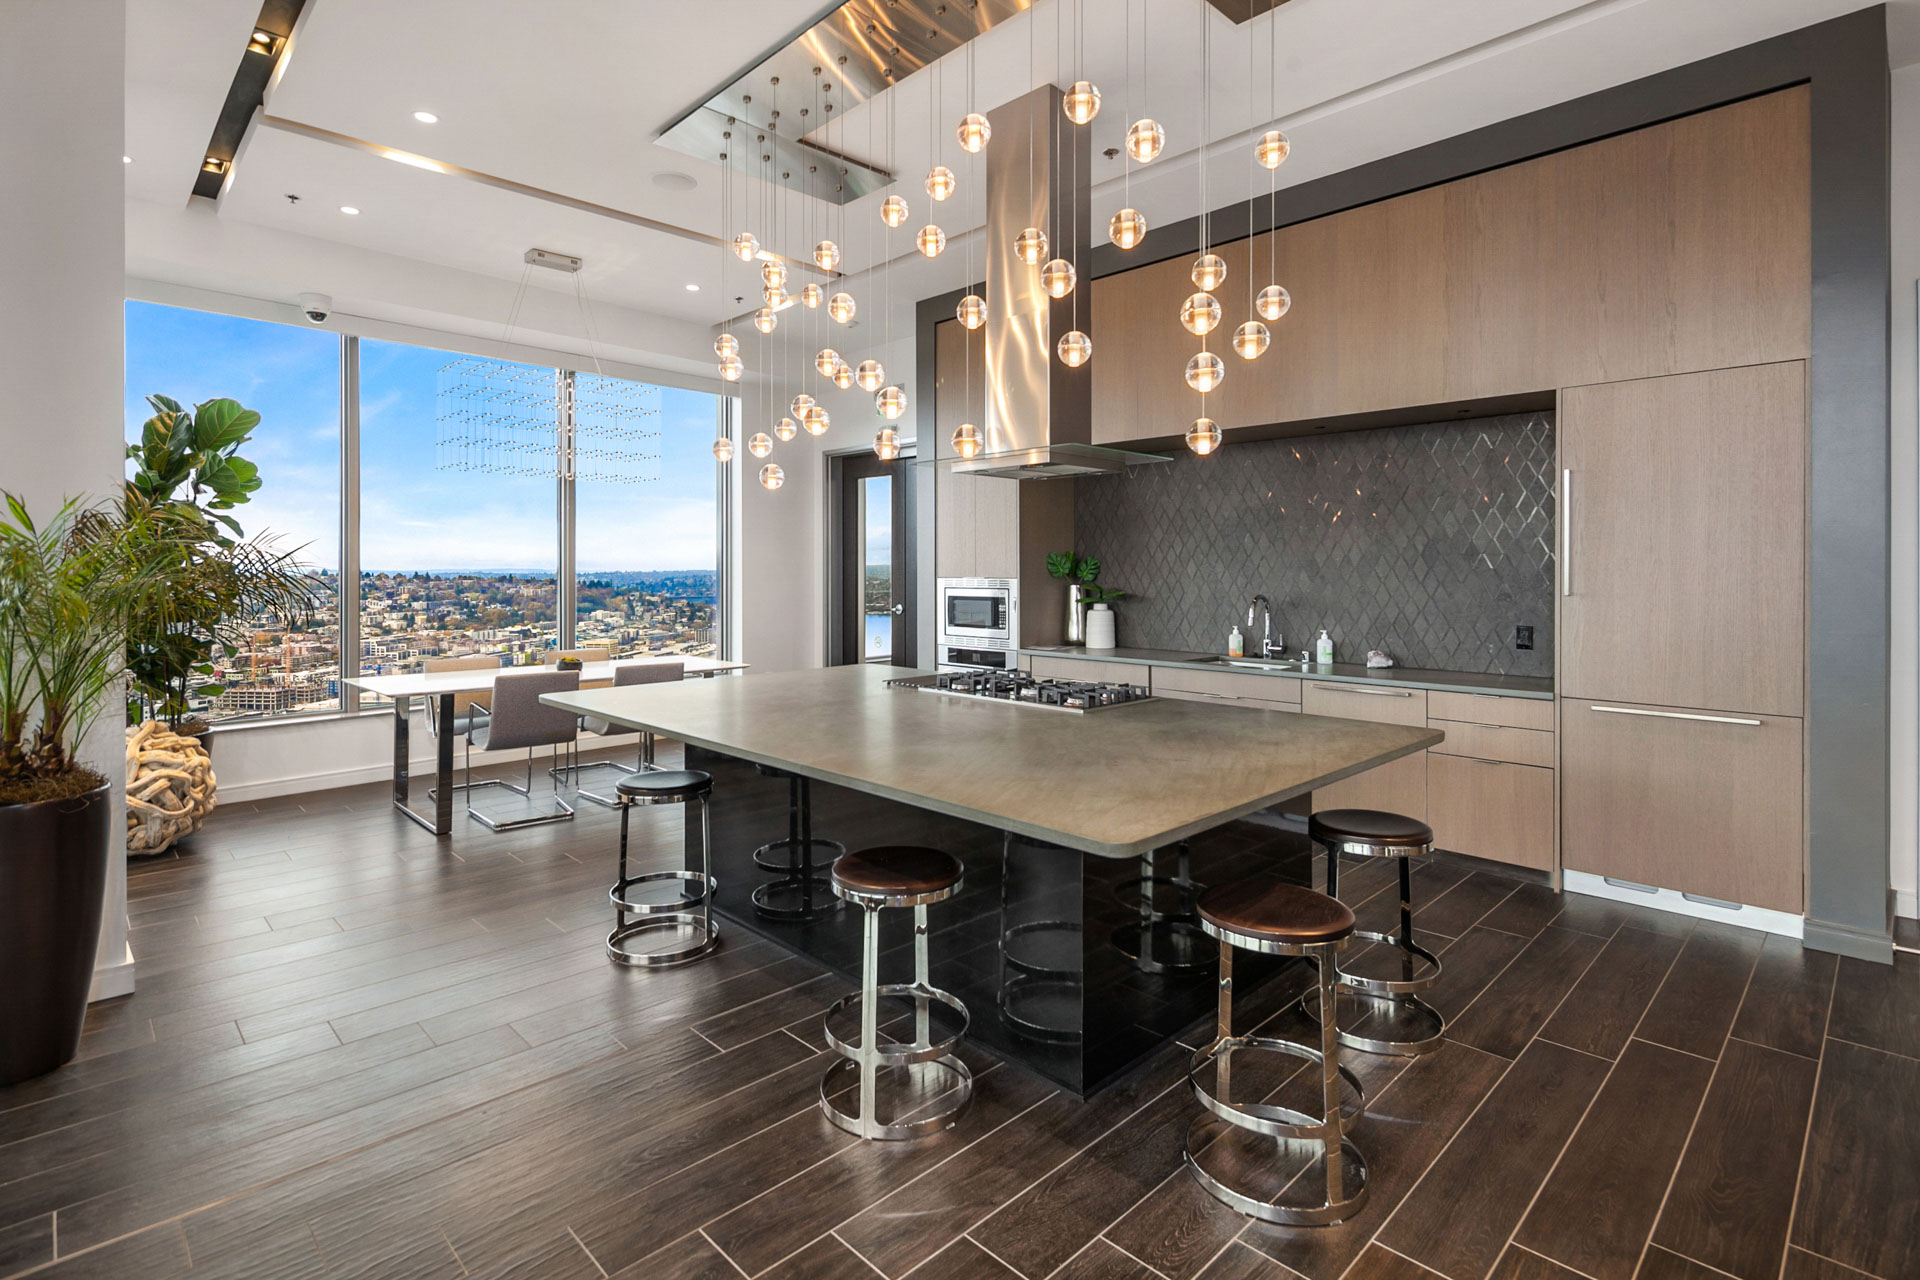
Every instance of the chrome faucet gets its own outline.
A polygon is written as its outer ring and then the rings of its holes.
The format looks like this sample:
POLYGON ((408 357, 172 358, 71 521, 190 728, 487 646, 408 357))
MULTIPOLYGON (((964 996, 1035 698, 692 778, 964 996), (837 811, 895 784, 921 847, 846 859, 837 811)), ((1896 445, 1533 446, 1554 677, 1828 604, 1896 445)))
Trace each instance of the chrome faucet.
POLYGON ((1254 596, 1248 608, 1247 625, 1250 630, 1254 623, 1256 611, 1261 611, 1263 619, 1263 636, 1261 644, 1261 657, 1272 658, 1278 653, 1284 654, 1284 638, 1273 630, 1271 602, 1264 594, 1254 596))

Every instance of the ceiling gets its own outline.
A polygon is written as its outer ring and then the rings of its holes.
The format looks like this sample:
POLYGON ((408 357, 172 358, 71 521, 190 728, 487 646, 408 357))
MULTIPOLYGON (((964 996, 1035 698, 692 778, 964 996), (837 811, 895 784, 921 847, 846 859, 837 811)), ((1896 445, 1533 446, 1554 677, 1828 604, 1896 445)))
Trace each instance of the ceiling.
MULTIPOLYGON (((824 141, 896 173, 913 216, 889 237, 877 218, 878 192, 841 209, 735 175, 733 213, 721 215, 722 167, 656 144, 664 127, 822 14, 821 0, 407 0, 310 0, 264 109, 268 115, 710 236, 750 227, 768 247, 802 258, 822 233, 839 240, 865 322, 885 324, 878 284, 861 274, 892 255, 893 323, 909 325, 911 300, 964 283, 967 229, 981 222, 978 177, 951 132, 970 104, 987 111, 1039 82, 1091 78, 1106 96, 1092 136, 1098 209, 1120 208, 1122 192, 1158 226, 1200 208, 1196 146, 1208 118, 1207 204, 1218 205, 1267 187, 1240 135, 1279 119, 1295 146, 1278 179, 1291 185, 1860 7, 1859 0, 1296 0, 1238 27, 1204 0, 1045 0, 974 41, 971 54, 953 54, 835 122, 824 141), (1167 126, 1167 154, 1143 169, 1100 157, 1144 113, 1167 126), (952 246, 934 262, 912 254, 912 233, 936 211, 952 246), (961 193, 942 206, 929 202, 920 180, 936 160, 960 174, 961 193), (1083 14, 1084 48, 1070 33, 1083 14)), ((127 125, 130 274, 287 302, 300 289, 333 293, 342 312, 500 334, 530 246, 584 257, 583 283, 621 355, 696 366, 707 329, 757 302, 757 278, 714 245, 255 123, 216 209, 188 200, 197 165, 251 26, 259 0, 129 0, 127 125)), ((1920 0, 1896 0, 1892 24, 1897 64, 1920 59, 1920 0)), ((571 282, 554 276, 534 283, 570 295, 571 282)))

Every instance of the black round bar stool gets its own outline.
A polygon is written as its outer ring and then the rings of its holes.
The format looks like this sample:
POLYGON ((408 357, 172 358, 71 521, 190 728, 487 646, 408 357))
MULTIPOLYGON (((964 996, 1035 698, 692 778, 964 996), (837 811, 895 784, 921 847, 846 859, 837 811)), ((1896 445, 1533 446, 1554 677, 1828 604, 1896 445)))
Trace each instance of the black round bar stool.
MULTIPOLYGON (((1382 810, 1338 809, 1314 813, 1309 820, 1309 838, 1327 854, 1326 893, 1339 897, 1339 860, 1342 855, 1397 860, 1400 902, 1398 929, 1392 933, 1356 930, 1354 936, 1364 941, 1391 945, 1397 951, 1398 977, 1365 976, 1338 970, 1337 993, 1358 1004, 1357 1016, 1342 1015, 1349 1028, 1340 1032, 1343 1045, 1363 1051, 1405 1057, 1419 1056, 1441 1047, 1447 1019, 1417 994, 1432 989, 1442 974, 1442 962, 1415 940, 1411 882, 1411 859, 1431 853, 1434 835, 1428 823, 1382 810)), ((1302 1002, 1310 1016, 1318 1016, 1317 996, 1302 1002)))
POLYGON ((614 963, 634 967, 665 967, 689 962, 711 954, 719 945, 721 933, 712 915, 712 897, 717 884, 711 873, 711 823, 708 805, 714 781, 708 773, 692 770, 657 770, 624 775, 616 785, 615 805, 620 811, 619 876, 608 896, 616 911, 616 924, 606 940, 607 955, 614 963), (629 818, 633 806, 690 803, 697 800, 700 806, 702 859, 700 871, 679 869, 628 875, 629 818), (632 938, 668 929, 697 931, 695 939, 682 947, 661 951, 631 950, 626 944, 632 938), (638 886, 677 881, 683 888, 680 897, 664 902, 641 902, 632 895, 638 886))
POLYGON ((1304 1226, 1327 1225, 1348 1219, 1366 1204, 1369 1176, 1363 1155, 1345 1136, 1364 1112, 1364 1088, 1339 1059, 1340 1043, 1332 1017, 1321 1023, 1318 1047, 1276 1037, 1232 1033, 1233 958, 1235 949, 1311 959, 1317 974, 1317 989, 1332 1009, 1337 956, 1354 932, 1354 913, 1338 900, 1309 888, 1256 878, 1212 889, 1197 903, 1200 927, 1220 943, 1217 1040, 1195 1054, 1188 1078, 1194 1096, 1206 1110, 1189 1125, 1183 1161, 1208 1193, 1238 1212, 1267 1222, 1304 1226), (1233 1084, 1233 1058, 1245 1051, 1264 1051, 1300 1058, 1318 1066, 1319 1115, 1309 1115, 1258 1096, 1236 1101, 1233 1084), (1264 1166, 1239 1163, 1216 1174, 1207 1163, 1231 1164, 1218 1155, 1235 1129, 1275 1139, 1274 1157, 1305 1143, 1317 1144, 1320 1178, 1311 1167, 1297 1178, 1278 1178, 1271 1194, 1254 1194, 1244 1183, 1264 1166))
MULTIPOLYGON (((832 893, 863 910, 861 988, 831 1005, 822 1021, 825 1040, 840 1056, 821 1080, 819 1106, 834 1125, 864 1139, 897 1140, 922 1137, 951 1127, 971 1099, 972 1077, 968 1068, 953 1052, 968 1028, 966 1005, 949 993, 933 987, 929 979, 927 906, 953 897, 963 885, 963 864, 943 850, 910 846, 883 846, 846 854, 832 868, 832 893), (879 911, 907 907, 914 909, 914 980, 909 983, 879 983, 879 911), (880 1118, 877 1095, 882 1065, 888 1068, 888 1082, 916 1086, 936 1084, 927 1075, 944 1075, 947 1089, 922 1107, 917 1101, 890 1107, 891 1120, 880 1118), (913 1041, 880 1039, 877 1007, 884 996, 911 999, 915 1004, 913 1041), (937 1041, 932 1038, 931 1009, 936 1002, 959 1016, 959 1029, 937 1041), (857 1075, 857 1112, 847 1112, 839 1103, 844 1075, 857 1075), (841 1036, 835 1025, 857 1006, 859 1025, 857 1042, 841 1036), (924 1112, 913 1119, 903 1118, 910 1106, 924 1112)), ((910 1088, 900 1092, 902 1098, 928 1098, 910 1088)))
POLYGON ((1195 909, 1196 897, 1207 888, 1191 879, 1189 844, 1183 841, 1172 847, 1175 858, 1172 875, 1157 872, 1158 858, 1166 850, 1150 850, 1140 856, 1140 874, 1121 881, 1113 887, 1115 895, 1124 906, 1138 911, 1136 919, 1116 927, 1110 936, 1114 946, 1142 972, 1153 974, 1176 974, 1202 971, 1214 962, 1217 947, 1198 925, 1195 909), (1176 905, 1173 911, 1160 911, 1157 895, 1162 888, 1176 891, 1176 905))
POLYGON ((756 867, 782 874, 780 879, 756 886, 750 898, 757 913, 768 919, 792 921, 809 920, 838 909, 840 902, 830 891, 830 863, 847 852, 843 843, 813 836, 810 779, 796 773, 761 764, 756 769, 764 776, 789 780, 789 836, 756 847, 752 857, 756 867), (816 859, 816 851, 826 854, 824 863, 816 859))

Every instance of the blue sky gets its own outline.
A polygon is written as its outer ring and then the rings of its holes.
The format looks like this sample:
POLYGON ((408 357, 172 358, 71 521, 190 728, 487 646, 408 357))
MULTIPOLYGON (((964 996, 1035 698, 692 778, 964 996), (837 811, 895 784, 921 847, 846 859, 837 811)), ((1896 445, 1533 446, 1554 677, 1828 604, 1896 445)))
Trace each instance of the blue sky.
MULTIPOLYGON (((313 564, 337 569, 339 337, 328 332, 137 302, 127 303, 126 422, 130 441, 150 414, 144 395, 156 391, 187 404, 226 395, 263 414, 244 455, 259 463, 264 485, 236 515, 249 534, 271 529, 313 564)), ((556 563, 554 481, 436 469, 436 421, 442 368, 464 357, 446 351, 361 340, 361 564, 368 570, 552 569, 556 563)), ((659 431, 654 478, 643 485, 582 481, 577 487, 580 570, 713 568, 715 469, 710 450, 715 428, 715 396, 670 388, 650 388, 644 403, 657 411, 645 423, 659 431)))

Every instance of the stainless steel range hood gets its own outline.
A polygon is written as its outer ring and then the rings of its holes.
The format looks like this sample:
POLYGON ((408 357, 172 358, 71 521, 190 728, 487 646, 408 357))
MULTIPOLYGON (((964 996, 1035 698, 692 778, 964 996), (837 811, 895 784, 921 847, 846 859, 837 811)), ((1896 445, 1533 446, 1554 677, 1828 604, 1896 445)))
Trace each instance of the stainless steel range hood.
MULTIPOLYGON (((1021 479, 1049 479, 1112 473, 1136 464, 1168 461, 1164 457, 1097 446, 1092 442, 1091 363, 1074 370, 1056 357, 1057 338, 1078 326, 1096 340, 1089 313, 1091 130, 1073 125, 1062 112, 1062 91, 1050 83, 989 113, 993 139, 986 152, 986 414, 984 452, 972 460, 942 460, 958 473, 1021 479), (1021 262, 1014 252, 1015 239, 1029 226, 1044 230, 1050 247, 1048 255, 1073 263, 1077 281, 1074 292, 1056 301, 1040 285, 1040 267, 1021 262)), ((951 454, 944 440, 939 452, 951 454)))

